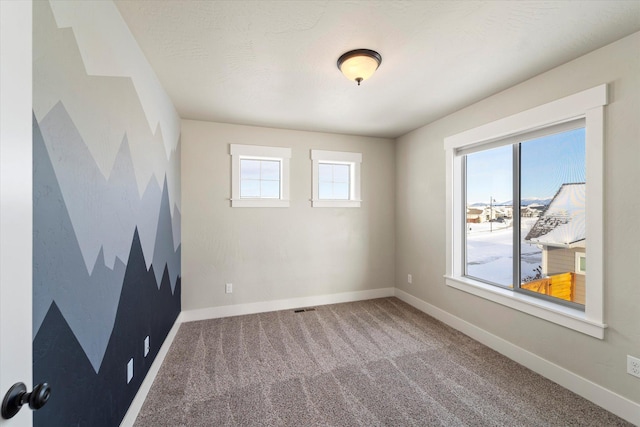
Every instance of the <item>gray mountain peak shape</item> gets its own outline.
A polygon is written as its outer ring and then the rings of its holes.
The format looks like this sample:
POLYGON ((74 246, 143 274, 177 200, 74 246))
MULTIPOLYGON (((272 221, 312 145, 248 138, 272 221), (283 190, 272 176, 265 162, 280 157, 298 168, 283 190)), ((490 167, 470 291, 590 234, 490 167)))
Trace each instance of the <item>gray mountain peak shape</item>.
POLYGON ((181 139, 179 139, 176 148, 171 151, 168 162, 168 165, 166 169, 166 174, 167 182, 169 185, 169 200, 172 206, 176 205, 180 208, 181 204, 181 139))
POLYGON ((104 264, 104 253, 101 247, 96 255, 91 275, 87 270, 79 244, 63 196, 38 124, 34 115, 33 122, 33 162, 34 166, 33 195, 33 337, 35 337, 52 302, 55 301, 86 354, 96 372, 99 370, 113 327, 125 271, 124 264, 117 258, 112 269, 104 264))
MULTIPOLYGON (((63 103, 103 175, 108 178, 124 134, 128 135, 131 155, 136 173, 138 193, 142 193, 152 174, 159 180, 169 171, 176 168, 176 164, 167 160, 179 140, 180 120, 168 97, 159 105, 168 115, 159 121, 149 119, 133 79, 127 76, 103 74, 89 75, 84 62, 87 58, 81 51, 78 35, 71 27, 58 27, 49 1, 34 2, 33 9, 34 21, 39 23, 33 30, 33 108, 37 119, 41 124, 43 119, 58 102, 63 103)), ((173 177, 169 175, 171 201, 179 200, 180 196, 172 194, 173 189, 179 191, 180 187, 172 184, 173 177)), ((109 263, 108 248, 105 247, 105 256, 109 263)), ((55 169, 57 159, 52 158, 55 169)))
POLYGON ((47 149, 51 154, 52 164, 61 189, 74 227, 87 269, 89 270, 100 249, 104 248, 106 264, 112 266, 116 255, 123 259, 127 259, 129 247, 120 236, 126 232, 126 236, 131 236, 135 226, 131 208, 132 191, 137 198, 135 186, 125 184, 126 177, 134 176, 130 159, 126 159, 129 152, 124 139, 114 164, 114 169, 108 179, 119 186, 118 190, 111 189, 107 178, 103 175, 63 104, 59 101, 39 123, 47 149), (114 198, 119 199, 117 205, 112 203, 114 198))
POLYGON ((143 249, 145 257, 146 267, 150 268, 153 260, 154 248, 156 238, 162 191, 155 176, 152 176, 148 183, 140 201, 136 222, 141 245, 143 249))
POLYGON ((141 242, 146 258, 147 268, 151 265, 154 250, 161 191, 156 179, 153 174, 141 198, 138 193, 128 137, 124 136, 108 178, 104 177, 63 104, 59 101, 40 123, 45 143, 54 160, 53 165, 74 227, 87 269, 90 270, 100 248, 104 250, 105 264, 112 267, 116 258, 127 259, 130 248, 130 239, 136 226, 138 226, 141 242))
POLYGON ((177 205, 174 204, 172 219, 173 239, 176 251, 178 246, 180 246, 181 238, 181 213, 177 205))
POLYGON ((160 207, 159 217, 152 263, 158 286, 160 286, 165 265, 166 265, 168 270, 172 290, 173 292, 177 278, 180 274, 180 254, 174 250, 174 246, 171 211, 169 203, 167 180, 165 176, 160 207))

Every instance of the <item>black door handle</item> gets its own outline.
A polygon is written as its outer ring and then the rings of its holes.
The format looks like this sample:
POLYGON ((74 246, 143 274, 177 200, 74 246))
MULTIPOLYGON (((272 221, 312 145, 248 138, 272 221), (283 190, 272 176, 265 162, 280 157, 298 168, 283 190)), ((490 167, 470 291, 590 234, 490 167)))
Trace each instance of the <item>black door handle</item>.
POLYGON ((35 386, 32 392, 27 393, 27 389, 24 383, 19 382, 13 385, 6 394, 2 402, 1 411, 1 415, 3 419, 9 419, 16 415, 19 412, 23 405, 28 404, 30 409, 37 410, 41 408, 46 404, 50 397, 51 389, 47 383, 42 383, 35 386))

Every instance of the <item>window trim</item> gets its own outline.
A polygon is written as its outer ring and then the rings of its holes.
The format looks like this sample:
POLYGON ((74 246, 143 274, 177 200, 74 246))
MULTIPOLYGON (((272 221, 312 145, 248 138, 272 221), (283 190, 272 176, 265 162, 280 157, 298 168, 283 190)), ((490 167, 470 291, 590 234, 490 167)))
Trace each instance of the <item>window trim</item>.
POLYGON ((584 258, 585 260, 585 265, 586 263, 586 253, 584 252, 575 252, 575 268, 574 270, 576 274, 586 275, 586 264, 584 269, 581 268, 581 259, 584 258))
POLYGON ((318 150, 311 150, 312 170, 312 207, 361 207, 361 171, 362 155, 361 153, 318 150), (349 199, 329 200, 319 198, 319 163, 340 164, 346 164, 350 165, 350 184, 349 199))
POLYGON ((276 147, 236 144, 230 144, 230 152, 232 164, 231 170, 232 176, 232 188, 231 207, 289 207, 290 167, 291 149, 284 147, 276 147), (279 161, 281 165, 280 172, 280 198, 241 198, 240 193, 240 159, 271 160, 275 160, 279 161))
POLYGON ((446 261, 445 283, 449 286, 600 339, 604 339, 604 329, 608 326, 604 323, 603 302, 603 162, 604 124, 604 107, 607 103, 607 84, 592 88, 445 138, 446 164, 446 261), (463 154, 479 146, 489 147, 497 141, 581 118, 585 118, 586 168, 587 185, 586 196, 589 201, 586 214, 590 257, 594 261, 586 278, 586 302, 584 311, 488 284, 465 277, 463 268, 464 244, 464 185, 462 164, 463 154))

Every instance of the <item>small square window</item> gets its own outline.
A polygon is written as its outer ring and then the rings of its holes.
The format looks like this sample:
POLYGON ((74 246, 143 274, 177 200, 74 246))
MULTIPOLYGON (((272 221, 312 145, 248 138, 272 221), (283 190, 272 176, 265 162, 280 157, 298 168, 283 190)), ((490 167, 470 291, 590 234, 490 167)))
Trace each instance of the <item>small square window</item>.
POLYGON ((360 167, 362 160, 362 155, 358 153, 325 151, 321 150, 311 150, 311 156, 313 167, 313 190, 312 207, 360 207, 360 167))
POLYGON ((281 166, 281 162, 276 160, 243 159, 241 156, 240 161, 240 199, 255 198, 263 198, 280 199, 280 186, 281 180, 280 176, 281 166))
POLYGON ((291 148, 231 144, 230 151, 232 158, 232 190, 231 207, 289 207, 289 163, 291 155, 291 148))
POLYGON ((318 198, 321 200, 349 200, 350 196, 350 176, 351 164, 346 164, 319 163, 318 168, 318 181, 319 185, 318 198))

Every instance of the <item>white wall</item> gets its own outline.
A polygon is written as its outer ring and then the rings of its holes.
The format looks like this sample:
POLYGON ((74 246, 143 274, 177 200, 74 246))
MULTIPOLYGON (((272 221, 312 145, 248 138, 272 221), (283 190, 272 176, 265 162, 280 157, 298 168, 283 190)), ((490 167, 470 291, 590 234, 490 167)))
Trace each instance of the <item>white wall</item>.
POLYGON ((182 190, 183 203, 182 222, 183 254, 182 309, 187 310, 392 287, 394 283, 394 188, 394 145, 393 140, 234 125, 186 120, 182 122, 182 190), (291 147, 291 203, 289 208, 231 208, 231 160, 228 147, 231 143, 291 147), (311 208, 311 149, 360 152, 363 156, 362 169, 362 208, 311 208), (224 294, 225 282, 233 282, 233 294, 224 294))
MULTIPOLYGON (((32 197, 32 90, 31 86, 32 72, 32 4, 28 2, 12 2, 0 1, 0 247, 0 393, 5 394, 14 383, 23 382, 30 388, 33 384, 32 347, 32 286, 32 197)), ((32 427, 32 412, 25 408, 11 420, 0 419, 0 427, 32 427)))
POLYGON ((396 149, 396 282, 398 288, 599 385, 636 402, 640 402, 640 380, 626 374, 626 354, 640 356, 640 287, 637 270, 640 260, 640 232, 637 215, 640 210, 640 62, 640 32, 568 63, 414 131, 398 139, 396 149), (609 325, 604 340, 599 340, 471 295, 446 286, 443 277, 445 270, 445 154, 443 148, 443 138, 594 86, 609 82, 610 103, 605 110, 605 225, 605 321, 609 325), (406 284, 407 273, 413 273, 413 285, 406 284))

